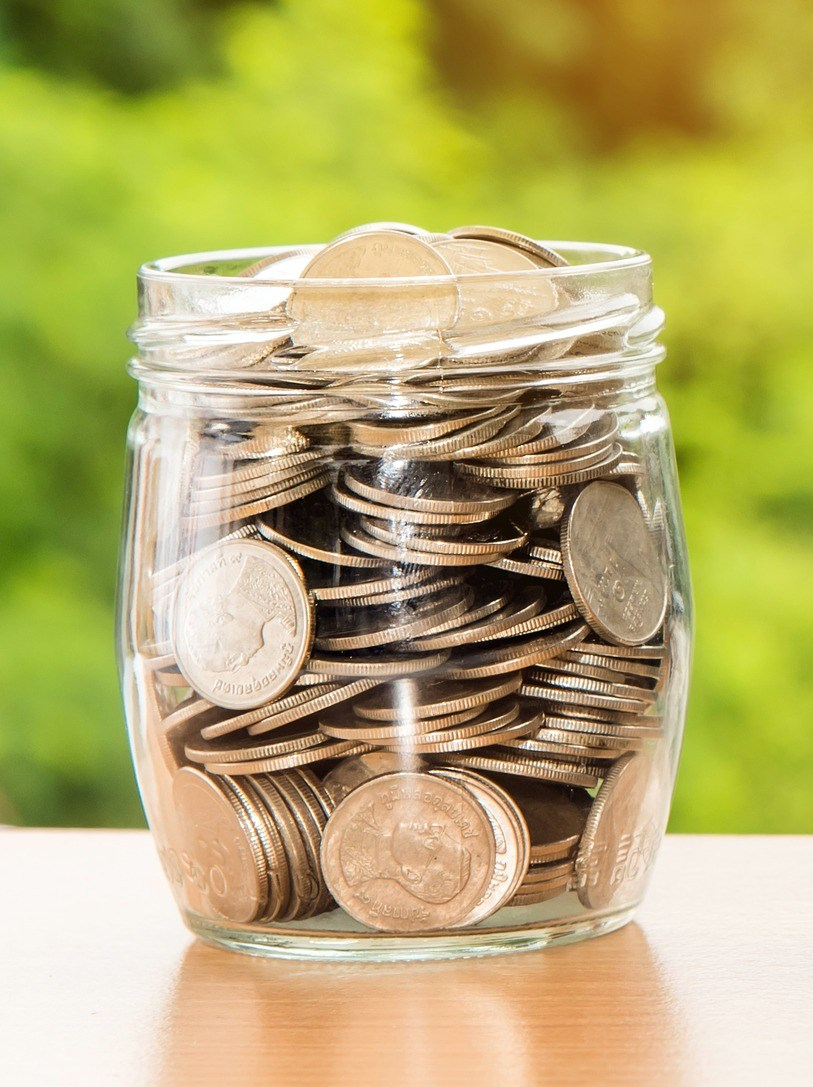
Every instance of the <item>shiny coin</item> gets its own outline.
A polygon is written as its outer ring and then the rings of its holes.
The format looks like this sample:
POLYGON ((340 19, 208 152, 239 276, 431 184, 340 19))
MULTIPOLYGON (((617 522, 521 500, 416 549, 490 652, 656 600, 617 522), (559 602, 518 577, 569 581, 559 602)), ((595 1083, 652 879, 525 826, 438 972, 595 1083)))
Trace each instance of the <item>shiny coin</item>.
POLYGON ((241 782, 232 777, 224 776, 218 779, 231 801, 250 824, 262 851, 262 860, 267 888, 264 902, 258 920, 274 920, 285 907, 290 898, 290 873, 288 860, 280 834, 263 801, 248 784, 244 778, 241 782))
POLYGON ((375 503, 418 512, 453 514, 480 514, 484 520, 507 508, 516 501, 516 496, 499 492, 494 489, 457 476, 452 466, 415 465, 407 461, 381 461, 374 465, 350 465, 345 469, 344 483, 348 489, 375 503))
POLYGON ((665 574, 651 533, 635 498, 622 485, 607 483, 595 483, 580 492, 573 503, 563 527, 562 544, 565 572, 574 600, 585 618, 599 635, 612 643, 636 645, 650 641, 661 627, 667 606, 667 586, 665 574))
POLYGON ((329 474, 321 470, 317 470, 302 482, 274 493, 263 498, 215 512, 192 513, 187 520, 197 528, 231 523, 262 514, 297 501, 323 488, 329 481, 329 474))
POLYGON ((487 226, 462 226, 453 229, 448 232, 451 237, 458 239, 481 239, 516 249, 535 258, 534 262, 542 266, 555 267, 568 265, 567 259, 550 247, 518 233, 497 227, 487 226))
POLYGON ((364 679, 338 685, 309 687, 305 689, 309 696, 292 705, 284 706, 280 703, 271 703, 268 716, 251 725, 247 730, 250 735, 261 735, 284 726, 293 721, 315 714, 340 703, 352 699, 378 685, 379 679, 364 679))
POLYGON ((485 604, 479 605, 477 595, 470 610, 461 617, 461 624, 448 633, 425 636, 415 640, 414 646, 429 649, 455 648, 503 636, 502 632, 523 623, 540 612, 545 603, 545 595, 543 589, 525 589, 506 599, 505 592, 490 599, 499 605, 484 612, 485 604))
POLYGON ((360 528, 369 535, 395 546, 450 555, 469 556, 480 556, 487 559, 495 552, 501 554, 514 550, 525 542, 528 535, 514 526, 507 532, 501 532, 491 528, 473 529, 460 538, 441 538, 426 534, 422 528, 391 520, 383 520, 361 516, 359 520, 360 528))
POLYGON ((564 581, 563 567, 557 564, 542 562, 532 558, 523 552, 517 552, 509 556, 502 556, 490 564, 494 569, 503 570, 509 573, 518 574, 524 577, 538 578, 547 580, 564 581))
POLYGON ((583 623, 573 623, 552 634, 519 639, 507 648, 491 649, 476 653, 454 654, 443 673, 451 679, 469 680, 519 671, 543 660, 577 644, 584 638, 587 628, 583 623))
POLYGON ((214 742, 199 740, 194 740, 186 744, 186 756, 192 762, 207 765, 237 763, 273 758, 308 749, 322 743, 325 739, 316 729, 312 728, 301 732, 287 733, 275 739, 260 745, 247 743, 244 739, 237 742, 214 742))
POLYGON ((520 683, 520 677, 512 676, 507 679, 478 681, 465 685, 440 679, 422 681, 404 680, 390 684, 358 699, 353 707, 356 715, 363 719, 373 721, 396 722, 421 720, 483 706, 516 691, 520 683))
POLYGON ((371 598, 405 590, 411 587, 425 586, 437 577, 433 571, 425 569, 411 570, 396 566, 389 568, 378 566, 375 574, 350 568, 339 571, 320 565, 319 569, 325 572, 316 574, 311 568, 305 573, 308 589, 316 600, 329 606, 335 605, 366 606, 371 598))
POLYGON ((458 291, 448 263, 422 238, 392 229, 359 233, 323 247, 300 273, 300 284, 294 288, 287 305, 287 313, 297 324, 294 343, 323 344, 350 339, 447 328, 454 324, 458 311, 458 291), (433 276, 436 281, 425 285, 416 282, 390 285, 351 282, 393 278, 406 280, 433 276), (339 281, 312 284, 314 280, 339 281))
POLYGON ((359 527, 355 529, 343 527, 341 531, 342 539, 356 550, 384 559, 400 563, 434 566, 464 566, 479 565, 486 561, 497 558, 501 553, 496 550, 490 552, 473 554, 452 554, 413 548, 407 545, 386 543, 374 537, 359 527))
POLYGON ((353 654, 347 652, 334 656, 327 655, 311 656, 308 662, 308 672, 337 677, 354 678, 396 678, 432 670, 445 662, 449 656, 448 650, 417 655, 376 653, 353 654))
POLYGON ((369 648, 404 641, 430 631, 464 614, 472 599, 471 590, 466 587, 457 587, 436 597, 423 598, 408 602, 367 609, 353 621, 349 628, 342 622, 334 622, 328 619, 321 619, 315 643, 321 649, 336 651, 369 648))
POLYGON ((353 444, 370 446, 378 448, 383 452, 392 446, 409 445, 435 441, 454 432, 480 423, 493 418, 499 414, 500 408, 490 408, 476 414, 462 413, 445 414, 438 418, 418 423, 407 421, 378 423, 356 422, 351 423, 351 439, 353 444))
POLYGON ((174 601, 172 640, 177 663, 195 691, 216 705, 236 709, 255 707, 271 700, 290 686, 308 654, 312 635, 311 603, 299 568, 283 552, 263 542, 239 539, 218 545, 193 559, 181 579, 174 601))
POLYGON ((322 715, 319 719, 319 726, 324 734, 341 739, 349 739, 381 746, 398 746, 402 744, 410 744, 424 734, 439 729, 454 728, 479 716, 481 712, 480 706, 432 718, 414 719, 384 723, 374 722, 339 712, 322 715))
POLYGON ((285 510, 272 521, 265 519, 258 520, 257 527, 263 538, 277 544, 298 555, 316 561, 332 565, 365 568, 380 568, 383 564, 377 560, 344 547, 340 536, 338 511, 326 500, 304 504, 285 510))
POLYGON ((446 760, 452 765, 499 774, 521 776, 563 784, 593 788, 597 786, 605 768, 586 763, 580 765, 555 759, 522 756, 506 750, 498 753, 470 753, 449 755, 446 760))
POLYGON ((646 709, 646 704, 640 701, 587 693, 579 690, 574 691, 552 682, 546 684, 532 683, 523 683, 520 693, 525 697, 556 703, 562 703, 634 714, 642 712, 646 709))
POLYGON ((626 904, 636 902, 639 898, 655 856, 664 821, 664 796, 654 775, 652 760, 642 753, 630 753, 619 760, 608 772, 589 814, 576 862, 576 885, 580 901, 589 909, 605 909, 618 900, 626 904))
POLYGON ((377 518, 397 517, 399 522, 417 525, 450 525, 455 526, 482 522, 493 516, 492 512, 479 510, 473 513, 449 513, 400 509, 364 499, 339 484, 331 487, 331 498, 340 506, 353 512, 377 518))
POLYGON ((349 756, 371 750, 366 744, 332 740, 319 744, 315 744, 300 750, 262 759, 254 759, 236 763, 211 762, 206 764, 208 773, 220 775, 224 774, 245 775, 263 773, 269 773, 301 767, 336 758, 349 756))
POLYGON ((464 923, 487 889, 494 873, 497 844, 487 812, 468 789, 434 775, 398 772, 373 779, 355 788, 336 808, 328 822, 321 847, 324 875, 336 901, 354 918, 367 926, 387 932, 417 932, 454 928, 464 923))

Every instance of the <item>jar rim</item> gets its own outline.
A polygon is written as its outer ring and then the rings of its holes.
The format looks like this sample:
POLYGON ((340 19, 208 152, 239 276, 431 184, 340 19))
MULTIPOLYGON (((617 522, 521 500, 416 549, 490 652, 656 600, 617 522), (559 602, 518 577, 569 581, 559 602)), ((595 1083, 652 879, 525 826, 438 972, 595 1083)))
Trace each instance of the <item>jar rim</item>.
MULTIPOLYGON (((544 240, 541 244, 568 257, 570 262, 566 265, 507 271, 468 272, 445 275, 387 277, 321 277, 307 281, 309 286, 318 284, 327 288, 349 286, 357 288, 414 285, 434 286, 452 282, 530 281, 542 278, 554 279, 580 277, 642 268, 651 265, 651 256, 646 251, 632 247, 608 243, 544 240)), ((310 251, 315 255, 324 246, 314 243, 294 244, 206 251, 159 258, 145 262, 139 268, 138 277, 141 282, 188 287, 196 283, 214 286, 232 287, 238 282, 243 288, 253 284, 264 287, 273 284, 284 286, 304 283, 299 277, 265 277, 256 279, 241 276, 236 271, 229 274, 185 270, 221 264, 253 263, 271 256, 310 251)))

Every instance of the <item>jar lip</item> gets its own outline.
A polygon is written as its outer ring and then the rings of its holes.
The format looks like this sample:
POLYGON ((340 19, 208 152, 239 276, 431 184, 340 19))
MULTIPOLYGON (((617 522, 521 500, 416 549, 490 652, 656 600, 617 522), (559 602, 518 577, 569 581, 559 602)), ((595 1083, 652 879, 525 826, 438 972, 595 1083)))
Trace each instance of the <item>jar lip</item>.
MULTIPOLYGON (((576 262, 554 267, 542 267, 519 271, 468 272, 451 275, 362 278, 318 278, 307 282, 327 287, 380 287, 386 284, 393 287, 419 283, 425 286, 441 285, 450 282, 528 281, 541 278, 559 279, 596 275, 645 267, 651 264, 651 256, 645 251, 631 247, 605 243, 543 240, 542 244, 561 253, 576 262)), ((225 287, 258 285, 266 288, 269 284, 290 285, 304 282, 296 277, 279 278, 265 277, 258 279, 214 272, 188 271, 183 269, 199 266, 245 262, 246 266, 270 256, 312 250, 314 255, 322 248, 321 244, 286 245, 207 251, 161 258, 146 262, 138 270, 140 281, 187 287, 195 283, 225 287)))

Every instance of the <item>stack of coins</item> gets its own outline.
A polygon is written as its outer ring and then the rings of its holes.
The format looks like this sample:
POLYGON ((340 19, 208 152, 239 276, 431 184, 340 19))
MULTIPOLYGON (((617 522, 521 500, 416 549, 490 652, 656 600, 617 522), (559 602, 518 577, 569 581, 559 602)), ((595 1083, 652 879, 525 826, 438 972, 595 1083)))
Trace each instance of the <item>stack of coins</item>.
MULTIPOLYGON (((576 387, 554 393, 488 374, 423 372, 418 363, 389 406, 384 387, 368 379, 327 392, 291 381, 286 423, 217 419, 197 434, 181 484, 182 558, 156 546, 150 592, 153 634, 142 649, 162 710, 152 727, 170 778, 180 849, 194 875, 189 907, 225 922, 276 924, 341 909, 368 928, 399 934, 480 925, 502 909, 527 909, 575 890, 588 909, 618 904, 630 888, 617 854, 621 841, 647 839, 637 855, 651 857, 652 826, 660 826, 663 796, 653 789, 668 659, 664 629, 668 599, 662 526, 639 491, 639 463, 614 412, 576 387)), ((440 236, 394 225, 354 230, 313 255, 310 250, 284 258, 297 273, 284 312, 294 331, 258 355, 264 367, 303 358, 316 370, 358 358, 364 333, 422 329, 419 356, 442 327, 476 339, 484 322, 552 320, 561 301, 554 277, 529 277, 528 289, 504 314, 491 282, 467 275, 562 267, 562 257, 530 239, 491 228, 465 228, 440 236), (398 285, 384 303, 379 292, 341 290, 335 282, 353 276, 432 276, 425 294, 398 285), (330 282, 317 294, 305 288, 322 277, 330 282)), ((579 353, 578 338, 562 336, 546 346, 546 360, 579 353)), ((278 262, 261 262, 244 271, 254 277, 282 275, 278 262)), ((438 340, 426 360, 442 364, 447 346, 438 340)), ((511 340, 505 360, 527 357, 511 340)))

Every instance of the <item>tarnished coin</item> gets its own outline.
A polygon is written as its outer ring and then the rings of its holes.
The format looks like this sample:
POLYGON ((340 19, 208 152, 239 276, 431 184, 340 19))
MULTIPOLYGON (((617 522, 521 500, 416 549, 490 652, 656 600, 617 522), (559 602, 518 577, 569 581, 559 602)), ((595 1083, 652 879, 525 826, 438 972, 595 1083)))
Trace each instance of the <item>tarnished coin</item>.
POLYGON ((322 861, 325 878, 338 904, 360 923, 387 932, 421 932, 454 928, 464 923, 488 887, 494 871, 496 848, 494 832, 485 810, 469 790, 456 783, 430 774, 400 772, 376 778, 357 787, 338 805, 328 821, 322 844, 322 861))
POLYGON ((429 767, 425 759, 407 750, 398 753, 391 751, 375 751, 345 759, 328 772, 321 783, 336 805, 361 784, 376 777, 398 771, 419 772, 429 767))
POLYGON ((604 909, 616 903, 620 905, 633 904, 638 900, 653 862, 663 829, 666 805, 660 782, 655 774, 652 760, 645 753, 630 753, 619 760, 609 771, 596 797, 587 820, 576 862, 576 886, 580 900, 589 909, 604 909))
POLYGON ((652 534, 634 497, 622 485, 602 482, 585 487, 574 500, 563 526, 562 545, 565 574, 575 602, 591 627, 603 638, 611 642, 629 646, 642 644, 651 640, 663 624, 667 603, 667 586, 665 574, 652 534))
POLYGON ((216 705, 236 709, 255 707, 271 700, 290 686, 308 655, 312 634, 311 602, 298 566, 279 549, 257 540, 234 540, 218 546, 193 559, 181 579, 174 601, 172 640, 179 667, 195 691, 216 705))
POLYGON ((396 229, 357 233, 323 247, 300 272, 300 284, 294 288, 288 301, 287 313, 298 324, 293 337, 295 343, 328 344, 334 341, 448 328, 456 321, 458 310, 458 289, 448 263, 422 238, 396 229), (405 282, 382 285, 363 281, 394 278, 405 282), (415 283, 415 279, 433 277, 428 284, 415 283))
POLYGON ((173 797, 181 849, 186 854, 191 877, 210 916, 238 923, 249 923, 261 912, 267 897, 267 878, 261 844, 247 817, 220 784, 202 772, 183 767, 174 778, 173 797))
POLYGON ((474 925, 495 913, 511 899, 523 882, 528 869, 530 850, 530 835, 522 814, 510 794, 490 780, 470 771, 441 768, 432 773, 460 784, 472 792, 487 814, 494 832, 496 845, 495 865, 490 881, 480 900, 465 920, 464 925, 474 925))

